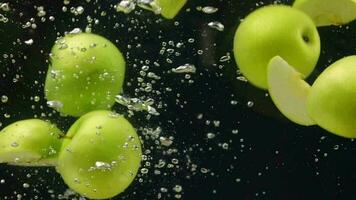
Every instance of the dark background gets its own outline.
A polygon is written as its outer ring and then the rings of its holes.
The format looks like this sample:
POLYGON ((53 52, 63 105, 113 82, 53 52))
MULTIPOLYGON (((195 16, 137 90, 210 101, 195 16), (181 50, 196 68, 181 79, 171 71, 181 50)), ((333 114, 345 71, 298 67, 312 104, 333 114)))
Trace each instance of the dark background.
MULTIPOLYGON (((3 127, 18 120, 36 117, 48 119, 56 123, 64 132, 74 122, 75 118, 61 116, 47 107, 43 92, 43 85, 48 64, 48 55, 56 38, 77 27, 83 29, 88 24, 87 16, 98 19, 100 23, 92 25, 92 31, 113 41, 126 56, 127 64, 126 82, 131 84, 124 86, 124 93, 132 97, 150 97, 156 100, 155 108, 161 103, 163 107, 158 109, 161 115, 148 120, 145 113, 137 113, 129 119, 137 129, 141 137, 145 133, 144 128, 162 127, 162 136, 174 136, 173 146, 163 147, 156 144, 157 140, 143 137, 145 153, 151 166, 144 162, 142 166, 149 169, 148 174, 139 174, 135 182, 122 194, 114 199, 175 199, 174 195, 181 194, 181 199, 247 200, 254 199, 354 199, 356 178, 356 145, 354 141, 337 137, 318 127, 303 127, 291 123, 280 114, 264 91, 258 89, 245 82, 236 79, 237 75, 232 49, 234 33, 241 19, 253 10, 275 1, 202 0, 190 1, 174 20, 166 20, 150 12, 139 9, 129 14, 117 13, 113 7, 118 1, 73 1, 66 7, 84 6, 85 12, 81 15, 76 16, 69 12, 62 12, 63 1, 43 0, 33 1, 10 1, 11 12, 1 12, 11 20, 7 23, 0 23, 0 95, 6 95, 9 99, 7 103, 0 103, 0 121, 3 127), (138 91, 137 79, 141 66, 149 62, 150 70, 163 78, 154 85, 154 89, 160 93, 138 91), (168 70, 186 63, 193 63, 197 68, 197 73, 190 78, 195 82, 189 84, 182 74, 171 74, 168 70), (180 57, 167 53, 159 55, 162 43, 171 41, 184 43, 182 48, 172 48, 180 52, 180 57), (161 158, 169 164, 173 158, 179 159, 179 164, 171 168, 163 167, 159 176, 154 173, 155 166, 161 158), (213 6, 220 9, 217 13, 209 15, 196 10, 196 6, 213 6), (225 30, 220 32, 207 26, 210 21, 218 21, 225 25, 225 30), (37 15, 36 6, 44 6, 46 13, 46 21, 42 22, 37 15), (32 18, 36 21, 37 29, 21 27, 32 18), (218 60, 228 53, 232 56, 226 63, 218 60), (176 185, 182 186, 182 192, 176 193, 171 189, 176 185), (206 134, 210 132, 216 135, 214 139, 207 139, 206 134), (23 43, 31 38, 35 41, 31 46, 23 43), (221 122, 218 127, 212 125, 214 120, 221 122), (55 16, 55 21, 48 20, 48 16, 55 16), (246 106, 249 101, 254 102, 252 107, 246 106), (40 96, 39 102, 34 100, 34 96, 40 96), (227 143, 229 148, 223 149, 223 143, 227 143), (193 44, 187 41, 191 38, 195 38, 193 44), (173 63, 167 63, 166 58, 172 59, 173 63), (153 65, 153 61, 159 63, 159 67, 153 65), (236 105, 231 104, 232 100, 238 101, 236 105), (102 11, 106 11, 106 16, 101 16, 102 11), (203 49, 201 56, 196 52, 203 49), (199 114, 203 114, 201 119, 196 118, 199 114), (165 91, 168 86, 173 91, 165 91), (164 192, 163 186, 169 192, 164 192)), ((4 179, 6 183, 0 183, 0 199, 17 199, 17 194, 21 194, 24 199, 59 199, 67 188, 54 168, 26 168, 9 166, 0 164, 0 179, 4 179), (23 183, 28 183, 29 187, 23 187, 23 183)), ((356 54, 356 21, 347 26, 319 28, 322 48, 320 58, 315 71, 308 80, 310 83, 331 63, 346 55, 356 54)), ((120 113, 127 115, 126 108, 116 104, 113 109, 120 113)), ((291 4, 291 1, 280 1, 279 3, 291 4)))

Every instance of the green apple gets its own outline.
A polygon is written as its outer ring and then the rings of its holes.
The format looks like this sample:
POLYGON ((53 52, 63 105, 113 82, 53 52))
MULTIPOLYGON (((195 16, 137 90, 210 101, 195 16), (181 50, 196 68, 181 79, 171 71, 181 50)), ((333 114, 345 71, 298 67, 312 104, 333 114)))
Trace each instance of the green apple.
POLYGON ((312 86, 308 99, 307 104, 308 111, 312 119, 321 127, 335 134, 348 138, 356 138, 356 55, 346 57, 334 63, 323 72, 316 80, 312 86))
POLYGON ((309 116, 307 109, 307 98, 309 94, 310 90, 310 85, 302 79, 300 73, 298 72, 284 60, 280 57, 276 56, 269 61, 267 76, 268 86, 268 90, 271 97, 276 106, 281 112, 285 116, 292 121, 298 124, 306 126, 314 125, 315 123, 309 116))
POLYGON ((280 5, 270 5, 258 9, 247 16, 242 22, 237 29, 234 40, 234 55, 239 68, 243 75, 254 85, 260 88, 267 89, 267 66, 269 61, 275 56, 279 55, 284 59, 298 71, 302 74, 303 78, 308 76, 313 70, 319 57, 320 51, 320 39, 315 25, 311 18, 301 11, 292 7, 280 5))
POLYGON ((141 0, 137 2, 139 7, 152 11, 157 14, 161 14, 164 18, 171 19, 173 19, 184 6, 186 4, 187 0, 155 0, 151 1, 141 0))
POLYGON ((0 163, 6 163, 14 165, 27 166, 38 166, 57 165, 57 159, 62 142, 61 137, 63 135, 59 129, 54 125, 45 121, 37 119, 30 119, 16 122, 4 128, 0 133, 0 163))
POLYGON ((186 4, 187 0, 154 0, 161 9, 161 11, 160 11, 162 16, 168 19, 173 19, 183 7, 186 4))
POLYGON ((306 13, 313 19, 317 26, 341 25, 348 23, 356 19, 356 0, 296 0, 292 6, 306 13))
POLYGON ((64 37, 57 40, 51 51, 50 62, 45 84, 45 94, 49 104, 62 114, 65 115, 80 116, 90 111, 100 109, 108 109, 114 104, 116 95, 121 92, 125 74, 125 61, 121 53, 112 42, 98 35, 87 33, 79 33, 77 34, 69 34, 64 37))
POLYGON ((129 122, 123 117, 108 111, 94 111, 84 115, 74 123, 67 133, 67 138, 64 140, 61 152, 59 156, 57 169, 68 186, 75 191, 87 197, 94 199, 104 199, 113 197, 125 190, 131 183, 134 179, 140 166, 142 152, 140 140, 135 130, 129 122))

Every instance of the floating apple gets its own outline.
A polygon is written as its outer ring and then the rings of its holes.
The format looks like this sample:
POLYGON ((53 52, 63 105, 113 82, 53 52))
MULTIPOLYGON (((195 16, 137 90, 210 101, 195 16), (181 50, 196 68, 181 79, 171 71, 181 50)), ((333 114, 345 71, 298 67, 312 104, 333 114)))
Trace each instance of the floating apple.
POLYGON ((270 5, 258 9, 247 16, 239 26, 236 32, 234 40, 234 55, 241 72, 252 84, 260 88, 267 89, 267 66, 269 61, 275 56, 279 55, 284 59, 306 78, 313 70, 317 62, 320 52, 320 39, 315 25, 311 18, 301 11, 292 7, 280 5, 270 5))
POLYGON ((45 121, 37 119, 30 119, 16 122, 4 128, 0 133, 0 163, 6 163, 14 165, 32 166, 57 165, 57 159, 62 142, 61 138, 62 134, 60 130, 54 125, 45 121))
POLYGON ((356 19, 356 0, 296 0, 292 6, 306 13, 313 19, 317 26, 340 25, 348 23, 356 19))
POLYGON ((268 85, 268 90, 271 97, 276 106, 281 112, 285 116, 292 121, 298 124, 306 126, 314 125, 315 123, 309 116, 307 109, 307 98, 309 94, 310 90, 310 85, 304 81, 301 77, 300 73, 298 72, 284 60, 281 57, 277 56, 269 61, 267 77, 268 85))
POLYGON ((311 88, 307 103, 307 108, 312 119, 321 127, 335 134, 348 138, 356 138, 356 56, 348 56, 334 63, 323 72, 315 81, 311 88))
POLYGON ((113 43, 106 39, 98 35, 87 33, 80 33, 76 34, 69 34, 64 37, 57 40, 51 52, 50 63, 45 84, 45 94, 50 106, 64 115, 80 116, 90 111, 100 109, 108 109, 115 103, 115 96, 121 91, 125 73, 125 62, 123 56, 113 43))
POLYGON ((113 197, 125 190, 131 183, 134 179, 140 166, 141 156, 141 145, 140 140, 135 130, 125 118, 109 111, 94 111, 84 115, 74 123, 67 133, 67 138, 64 140, 61 152, 59 156, 57 170, 70 188, 84 196, 95 199, 104 199, 113 197))
POLYGON ((161 11, 160 11, 162 16, 168 19, 173 19, 183 7, 186 4, 187 0, 155 0, 157 4, 161 9, 161 11))

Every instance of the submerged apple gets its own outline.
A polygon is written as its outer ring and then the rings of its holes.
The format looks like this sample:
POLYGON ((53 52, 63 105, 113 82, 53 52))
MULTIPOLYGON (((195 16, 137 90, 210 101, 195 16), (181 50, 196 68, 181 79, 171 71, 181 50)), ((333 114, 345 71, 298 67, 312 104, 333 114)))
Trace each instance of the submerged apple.
POLYGON ((63 143, 62 149, 58 161, 58 171, 70 188, 84 196, 95 199, 103 199, 110 198, 124 191, 131 183, 134 179, 140 166, 141 156, 141 145, 140 140, 135 130, 125 118, 109 111, 95 111, 86 114, 76 121, 69 130, 66 138, 63 143))
POLYGON ((317 26, 340 25, 348 23, 356 19, 356 0, 296 0, 292 6, 296 8, 301 10, 309 15, 313 19, 317 26))
POLYGON ((162 16, 168 19, 173 19, 183 7, 186 4, 187 0, 155 0, 155 1, 160 8, 162 10, 160 11, 162 16))
POLYGON ((78 34, 69 34, 64 37, 57 40, 51 52, 50 64, 45 84, 45 94, 48 101, 49 105, 64 115, 80 116, 90 111, 100 109, 108 109, 115 103, 115 96, 121 91, 125 74, 125 62, 123 56, 113 43, 106 39, 98 35, 87 33, 80 33, 78 34))
POLYGON ((301 77, 300 73, 298 72, 284 60, 280 57, 276 56, 269 62, 268 69, 268 74, 267 78, 268 82, 268 90, 272 99, 276 106, 281 112, 285 116, 292 121, 298 124, 306 126, 314 125, 315 123, 309 116, 307 109, 307 98, 309 94, 310 90, 310 85, 304 81, 301 77))
POLYGON ((275 56, 279 55, 284 59, 306 78, 313 71, 318 59, 320 51, 320 39, 315 25, 311 18, 301 11, 292 7, 280 5, 270 5, 258 9, 247 16, 239 26, 236 32, 234 40, 234 54, 239 68, 243 75, 254 85, 267 90, 267 66, 269 61, 275 56))
POLYGON ((349 138, 356 138, 356 56, 348 56, 334 63, 323 72, 317 79, 312 86, 308 99, 307 106, 309 113, 313 120, 321 127, 335 134, 349 138))
POLYGON ((54 125, 45 121, 37 119, 30 119, 16 122, 4 128, 0 133, 0 163, 6 163, 14 165, 31 166, 38 166, 57 165, 57 159, 62 142, 61 138, 62 134, 60 130, 54 125))

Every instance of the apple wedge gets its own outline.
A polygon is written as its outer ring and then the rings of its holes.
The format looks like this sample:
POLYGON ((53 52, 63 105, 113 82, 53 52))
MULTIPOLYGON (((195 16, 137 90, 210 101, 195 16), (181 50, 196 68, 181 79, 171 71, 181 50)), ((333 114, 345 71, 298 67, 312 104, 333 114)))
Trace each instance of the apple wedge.
POLYGON ((313 19, 317 26, 341 25, 348 23, 356 19, 356 0, 296 0, 292 6, 303 11, 307 14, 313 19))
POLYGON ((290 120, 300 125, 306 126, 315 125, 315 122, 309 117, 306 104, 308 95, 310 90, 310 85, 301 78, 301 74, 298 72, 291 66, 282 58, 280 56, 276 56, 270 60, 268 65, 267 74, 268 90, 272 99, 272 100, 281 113, 285 116, 290 120))
POLYGON ((157 5, 161 8, 161 15, 164 17, 168 19, 173 19, 178 13, 186 3, 188 1, 186 0, 156 0, 157 5))
POLYGON ((142 8, 148 10, 152 11, 157 14, 161 14, 164 18, 171 19, 173 19, 183 7, 186 4, 187 0, 151 0, 153 1, 140 0, 137 5, 142 8))

